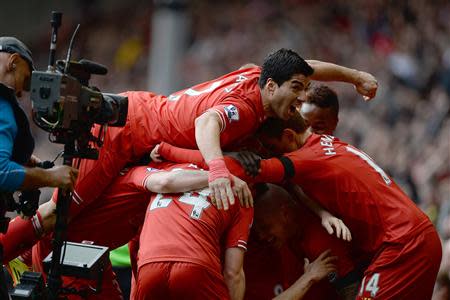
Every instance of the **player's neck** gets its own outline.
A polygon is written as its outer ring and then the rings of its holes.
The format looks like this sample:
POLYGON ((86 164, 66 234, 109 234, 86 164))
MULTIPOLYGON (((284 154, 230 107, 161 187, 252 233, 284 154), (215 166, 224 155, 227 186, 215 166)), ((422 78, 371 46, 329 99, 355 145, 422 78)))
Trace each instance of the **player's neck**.
POLYGON ((268 94, 267 89, 263 88, 261 90, 260 88, 261 95, 261 99, 265 116, 268 117, 277 117, 275 113, 273 111, 270 105, 270 101, 267 99, 269 98, 268 94))
POLYGON ((305 144, 307 140, 311 135, 312 133, 309 128, 307 130, 302 133, 298 134, 297 137, 297 143, 300 149, 304 144, 305 144))

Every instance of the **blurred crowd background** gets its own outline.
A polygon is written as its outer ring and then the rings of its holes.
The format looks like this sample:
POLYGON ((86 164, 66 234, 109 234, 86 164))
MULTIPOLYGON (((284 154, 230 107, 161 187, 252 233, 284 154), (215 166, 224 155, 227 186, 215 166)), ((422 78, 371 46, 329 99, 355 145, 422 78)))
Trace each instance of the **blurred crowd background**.
MULTIPOLYGON (((220 76, 248 62, 260 64, 268 53, 282 47, 292 48, 305 58, 327 61, 370 72, 377 77, 379 84, 378 96, 367 104, 350 86, 342 84, 330 84, 338 92, 341 107, 340 120, 336 136, 361 148, 374 158, 377 163, 392 175, 411 197, 429 216, 435 224, 443 240, 444 252, 441 274, 436 288, 435 299, 449 299, 450 245, 450 2, 446 0, 420 0, 384 1, 380 0, 328 1, 323 0, 245 1, 159 1, 155 4, 148 1, 99 1, 67 1, 63 8, 64 15, 59 44, 59 57, 65 56, 68 41, 77 22, 82 25, 74 51, 74 58, 84 57, 106 64, 110 70, 108 77, 94 79, 93 83, 104 91, 149 90, 149 70, 152 66, 151 51, 162 39, 155 39, 152 18, 159 10, 171 10, 186 18, 184 44, 177 66, 177 76, 169 92, 220 76)), ((30 1, 43 16, 39 16, 39 26, 35 26, 29 17, 7 32, 23 39, 32 49, 39 69, 46 68, 50 31, 49 18, 52 4, 44 5, 47 9, 40 9, 34 1, 30 1), (34 27, 32 35, 27 34, 27 27, 34 27)), ((56 148, 42 139, 39 149, 45 159, 56 148)), ((36 131, 36 136, 45 137, 45 133, 36 131)))

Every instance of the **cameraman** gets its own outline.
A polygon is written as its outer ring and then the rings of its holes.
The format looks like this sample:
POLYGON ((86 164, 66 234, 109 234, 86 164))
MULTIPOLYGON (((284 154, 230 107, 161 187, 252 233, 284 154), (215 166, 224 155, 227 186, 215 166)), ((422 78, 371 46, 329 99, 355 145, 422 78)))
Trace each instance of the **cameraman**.
MULTIPOLYGON (((30 50, 18 39, 11 37, 0 37, 0 262, 3 258, 3 253, 6 257, 23 249, 25 241, 35 239, 42 228, 42 220, 38 214, 27 220, 16 218, 11 222, 4 216, 8 208, 7 204, 12 200, 12 192, 19 190, 28 190, 43 187, 58 187, 72 190, 78 174, 76 169, 66 166, 59 166, 48 169, 34 167, 39 160, 31 155, 34 149, 34 140, 32 136, 26 114, 18 104, 17 97, 21 98, 23 90, 29 90, 31 72, 34 68, 30 50), (23 234, 16 234, 19 230, 23 234)), ((4 292, 0 286, 0 299, 4 292)))
POLYGON ((76 169, 66 166, 60 166, 49 169, 45 169, 33 167, 24 167, 30 162, 32 166, 37 160, 32 155, 34 147, 34 142, 25 112, 20 108, 16 97, 21 97, 23 90, 29 91, 30 78, 33 65, 30 50, 18 39, 11 37, 0 37, 0 160, 0 190, 10 192, 18 190, 32 189, 46 186, 72 189, 78 173, 76 169))

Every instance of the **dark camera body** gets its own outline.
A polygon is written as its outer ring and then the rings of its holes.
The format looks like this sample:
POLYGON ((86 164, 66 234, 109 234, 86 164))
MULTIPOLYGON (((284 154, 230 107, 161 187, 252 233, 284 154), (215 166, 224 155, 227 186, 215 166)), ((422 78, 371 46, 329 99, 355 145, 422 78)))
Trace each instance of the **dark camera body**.
POLYGON ((38 126, 52 135, 52 142, 66 144, 71 137, 77 139, 78 152, 80 157, 96 159, 88 145, 90 141, 95 141, 90 134, 90 130, 94 123, 102 125, 115 126, 125 126, 128 110, 128 98, 120 95, 106 93, 102 93, 95 88, 87 86, 92 73, 102 75, 108 73, 105 66, 86 60, 81 60, 77 62, 58 61, 54 71, 33 71, 31 81, 31 95, 33 120, 38 126))
POLYGON ((97 90, 87 86, 88 80, 91 73, 89 68, 93 63, 87 67, 82 67, 88 64, 76 62, 69 62, 69 73, 73 68, 76 78, 70 73, 66 74, 56 71, 33 71, 31 82, 31 97, 33 108, 33 118, 37 125, 47 131, 62 130, 68 130, 78 126, 85 127, 94 123, 101 124, 107 124, 110 126, 124 126, 125 124, 128 109, 127 98, 119 95, 111 94, 103 94, 97 90))

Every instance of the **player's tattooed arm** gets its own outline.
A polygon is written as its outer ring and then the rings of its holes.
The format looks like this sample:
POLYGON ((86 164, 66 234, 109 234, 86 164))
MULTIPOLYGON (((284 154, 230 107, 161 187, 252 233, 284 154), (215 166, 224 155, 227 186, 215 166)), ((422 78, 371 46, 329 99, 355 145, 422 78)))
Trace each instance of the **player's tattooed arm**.
POLYGON ((327 231, 330 235, 335 233, 338 238, 341 238, 346 241, 351 241, 352 237, 349 229, 342 220, 334 216, 321 206, 315 201, 308 197, 298 185, 294 184, 290 184, 285 186, 294 196, 296 200, 301 202, 314 212, 321 220, 321 224, 327 231))
POLYGON ((366 101, 371 99, 375 97, 378 86, 376 78, 372 75, 366 72, 360 71, 353 69, 348 68, 334 64, 315 60, 307 60, 307 63, 314 69, 314 73, 311 75, 311 79, 321 81, 338 81, 350 83, 354 85, 358 93, 362 95, 366 101))

